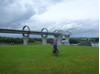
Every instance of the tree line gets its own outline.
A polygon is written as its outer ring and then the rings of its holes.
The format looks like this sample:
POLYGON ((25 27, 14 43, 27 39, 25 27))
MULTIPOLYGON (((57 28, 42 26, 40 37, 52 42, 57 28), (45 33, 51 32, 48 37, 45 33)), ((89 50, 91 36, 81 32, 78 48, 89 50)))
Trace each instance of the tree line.
MULTIPOLYGON (((7 43, 16 44, 23 43, 23 38, 18 38, 4 37, 0 37, 0 43, 7 43)), ((76 44, 81 42, 79 41, 87 40, 93 42, 99 42, 99 38, 98 37, 96 38, 70 38, 69 41, 72 45, 73 43, 76 44)), ((42 42, 42 39, 40 38, 29 38, 29 42, 42 42)), ((53 39, 54 38, 48 38, 47 41, 49 43, 51 43, 53 39)))
POLYGON ((96 43, 94 42, 99 42, 99 37, 94 37, 96 38, 70 38, 69 40, 72 45, 73 43, 76 44, 81 42, 82 41, 90 41, 96 43))

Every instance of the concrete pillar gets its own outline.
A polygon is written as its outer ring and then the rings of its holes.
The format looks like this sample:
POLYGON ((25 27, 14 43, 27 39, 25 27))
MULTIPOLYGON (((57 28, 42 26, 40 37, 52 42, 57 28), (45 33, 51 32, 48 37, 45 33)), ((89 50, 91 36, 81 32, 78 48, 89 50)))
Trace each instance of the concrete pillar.
POLYGON ((70 44, 69 41, 69 36, 67 36, 69 35, 65 36, 65 45, 69 45, 70 44))
POLYGON ((29 38, 25 36, 23 36, 23 45, 28 45, 28 42, 29 38))
POLYGON ((23 31, 24 31, 26 27, 28 29, 28 33, 26 34, 23 33, 22 36, 23 34, 23 45, 28 45, 29 36, 30 30, 31 29, 27 26, 24 26, 22 30, 23 31))
POLYGON ((45 28, 44 27, 41 31, 42 43, 44 45, 48 44, 47 43, 47 42, 48 30, 45 28), (43 30, 46 30, 46 32, 43 32, 43 30), (44 33, 45 33, 45 34, 44 35, 44 33))
POLYGON ((63 33, 63 36, 65 36, 65 43, 63 44, 68 45, 71 43, 69 43, 69 39, 72 34, 71 32, 67 31, 63 33))
POLYGON ((47 44, 47 38, 46 37, 42 37, 42 44, 45 45, 47 44))

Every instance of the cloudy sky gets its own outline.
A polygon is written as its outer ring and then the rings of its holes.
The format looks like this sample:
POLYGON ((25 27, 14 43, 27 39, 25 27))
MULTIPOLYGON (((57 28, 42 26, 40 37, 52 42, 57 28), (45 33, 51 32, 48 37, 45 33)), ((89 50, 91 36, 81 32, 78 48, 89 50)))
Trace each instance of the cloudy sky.
POLYGON ((0 0, 0 28, 4 27, 8 28, 19 29, 23 29, 21 28, 25 25, 27 25, 29 26, 31 30, 37 31, 41 31, 41 29, 45 27, 46 28, 51 32, 52 32, 57 29, 57 30, 61 30, 68 31, 72 32, 72 37, 98 37, 99 33, 99 0, 0 0))

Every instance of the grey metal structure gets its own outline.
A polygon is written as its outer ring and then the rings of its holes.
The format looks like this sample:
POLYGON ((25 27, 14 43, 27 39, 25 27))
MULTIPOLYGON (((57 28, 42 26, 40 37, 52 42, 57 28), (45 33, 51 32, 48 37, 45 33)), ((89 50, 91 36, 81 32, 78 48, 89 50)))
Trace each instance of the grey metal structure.
POLYGON ((71 32, 67 31, 66 31, 62 33, 62 36, 64 36, 64 41, 62 37, 62 44, 67 45, 71 44, 69 43, 69 39, 72 34, 71 32))
POLYGON ((48 35, 52 35, 56 38, 59 45, 61 45, 63 43, 62 38, 64 35, 65 37, 65 39, 64 44, 67 45, 69 44, 69 38, 71 34, 71 32, 67 31, 65 32, 61 30, 56 30, 53 32, 47 32, 49 31, 45 28, 44 28, 40 31, 30 31, 30 28, 27 26, 25 26, 21 29, 23 30, 19 30, 7 29, 0 29, 0 33, 9 33, 18 34, 22 34, 23 38, 23 44, 25 45, 29 44, 28 43, 29 36, 30 34, 41 35, 42 39, 42 43, 43 45, 47 44, 47 39, 48 35), (24 29, 27 28, 27 31, 24 29), (44 31, 45 31, 45 32, 44 33, 44 31))

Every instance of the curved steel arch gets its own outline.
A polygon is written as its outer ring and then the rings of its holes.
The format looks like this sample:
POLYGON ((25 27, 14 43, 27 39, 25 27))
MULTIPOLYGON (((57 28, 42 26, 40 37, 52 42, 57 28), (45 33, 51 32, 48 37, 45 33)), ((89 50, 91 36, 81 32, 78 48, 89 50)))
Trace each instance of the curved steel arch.
POLYGON ((28 37, 30 32, 30 30, 29 26, 27 26, 25 25, 22 29, 22 31, 26 30, 24 29, 27 28, 29 32, 28 31, 27 35, 23 34, 24 37, 28 37))
POLYGON ((45 29, 46 31, 47 32, 45 36, 42 34, 41 35, 41 36, 46 38, 48 35, 48 30, 45 28, 44 28, 41 30, 41 34, 45 29))
POLYGON ((66 32, 65 36, 68 37, 69 37, 73 34, 71 32, 67 31, 66 32))
POLYGON ((54 30, 54 33, 58 33, 57 35, 53 35, 55 36, 60 35, 64 32, 61 30, 54 30))

